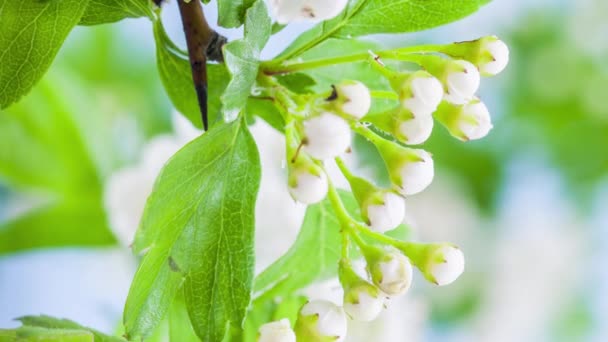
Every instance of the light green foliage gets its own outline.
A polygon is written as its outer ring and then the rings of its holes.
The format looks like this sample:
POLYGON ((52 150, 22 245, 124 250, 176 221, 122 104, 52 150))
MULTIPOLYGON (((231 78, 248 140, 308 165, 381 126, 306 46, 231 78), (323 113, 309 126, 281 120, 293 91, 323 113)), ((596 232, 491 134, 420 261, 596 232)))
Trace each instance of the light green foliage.
POLYGON ((254 4, 255 0, 218 0, 218 24, 223 27, 232 28, 241 26, 244 22, 245 15, 248 9, 254 4))
POLYGON ((49 75, 48 79, 43 80, 36 89, 21 102, 0 114, 0 173, 0 178, 14 189, 36 194, 32 208, 18 216, 0 223, 0 254, 41 247, 73 245, 104 245, 113 243, 114 239, 107 227, 105 215, 101 201, 102 188, 101 177, 104 161, 102 152, 95 149, 93 135, 83 134, 90 131, 80 124, 86 115, 95 112, 80 110, 75 102, 68 103, 70 95, 78 92, 63 93, 67 88, 61 79, 49 75), (87 234, 80 233, 86 228, 87 234))
POLYGON ((68 34, 80 19, 89 1, 76 0, 26 1, 0 0, 0 22, 2 26, 0 33, 0 109, 5 108, 18 100, 31 89, 47 70, 68 34))
POLYGON ((183 285, 186 303, 191 320, 198 336, 205 341, 220 341, 229 325, 231 329, 240 329, 249 302, 253 277, 253 262, 254 206, 260 179, 259 158, 255 144, 243 121, 239 121, 219 126, 190 143, 174 156, 162 171, 147 204, 142 223, 134 244, 135 251, 146 253, 133 282, 125 309, 124 318, 127 334, 132 337, 148 335, 162 320, 179 288, 183 285))
POLYGON ((79 23, 81 25, 95 25, 116 22, 126 18, 131 18, 146 17, 153 18, 153 13, 151 8, 152 0, 89 0, 86 8, 79 23))
MULTIPOLYGON (((159 74, 168 95, 177 110, 188 118, 195 127, 202 128, 201 114, 196 93, 193 84, 191 69, 187 53, 179 49, 170 39, 167 35, 163 27, 162 23, 159 18, 154 25, 154 34, 156 42, 156 50, 159 74)), ((222 64, 207 64, 207 71, 208 82, 211 86, 208 89, 208 107, 209 121, 212 123, 218 120, 221 115, 221 103, 220 98, 226 87, 229 77, 226 67, 222 64)))
POLYGON ((439 26, 462 18, 474 12, 488 0, 454 0, 450 1, 442 0, 355 0, 350 2, 345 11, 334 19, 320 23, 313 28, 299 36, 278 58, 285 59, 297 56, 329 38, 346 38, 379 33, 395 33, 414 32, 439 26))
MULTIPOLYGON (((48 316, 43 315, 39 316, 26 316, 17 319, 24 325, 14 331, 17 341, 55 341, 60 342, 67 341, 82 342, 86 341, 97 342, 124 342, 125 340, 121 338, 106 335, 100 332, 81 325, 75 322, 65 319, 60 319, 48 316)), ((2 332, 0 332, 0 337, 2 337, 2 332)))
POLYGON ((235 119, 245 106, 256 80, 260 63, 259 60, 260 52, 266 44, 270 36, 271 30, 271 21, 265 4, 263 0, 258 0, 252 7, 247 10, 244 39, 234 41, 224 46, 225 62, 227 67, 232 77, 222 97, 222 101, 224 105, 225 120, 230 121, 235 119))

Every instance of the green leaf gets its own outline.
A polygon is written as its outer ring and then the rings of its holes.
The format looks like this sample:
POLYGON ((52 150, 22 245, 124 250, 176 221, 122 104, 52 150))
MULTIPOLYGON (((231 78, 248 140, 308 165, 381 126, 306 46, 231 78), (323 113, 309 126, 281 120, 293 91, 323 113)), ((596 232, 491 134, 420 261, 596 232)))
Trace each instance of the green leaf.
POLYGON ((270 98, 260 98, 250 97, 248 100, 246 110, 248 122, 253 123, 256 116, 263 119, 265 121, 275 129, 280 132, 284 132, 285 123, 281 114, 278 110, 275 104, 274 99, 270 98))
MULTIPOLYGON (((65 319, 60 319, 44 315, 38 316, 25 316, 17 319, 23 324, 23 328, 38 328, 33 331, 43 331, 59 333, 63 331, 80 332, 89 339, 84 339, 81 341, 110 342, 124 342, 125 340, 121 338, 107 335, 93 329, 81 325, 75 322, 65 319)), ((82 340, 73 340, 77 342, 82 340)), ((56 341, 64 341, 60 339, 56 341)))
POLYGON ((245 15, 247 10, 252 6, 255 0, 218 0, 218 24, 223 27, 230 28, 235 28, 241 26, 244 22, 245 15))
POLYGON ((0 222, 0 255, 35 248, 44 248, 70 246, 100 246, 111 245, 115 243, 115 239, 106 223, 106 217, 104 209, 98 198, 87 198, 81 197, 71 201, 65 200, 61 201, 57 200, 43 206, 33 209, 14 219, 4 222, 0 222))
POLYGON ((225 62, 231 75, 231 79, 222 97, 222 101, 224 105, 225 120, 230 121, 235 119, 245 106, 256 80, 260 63, 259 59, 261 50, 264 48, 270 36, 271 30, 271 21, 268 15, 266 6, 263 0, 258 0, 252 7, 247 10, 245 26, 244 38, 227 44, 224 48, 225 62))
MULTIPOLYGON (((192 78, 191 69, 187 54, 179 49, 170 39, 167 35, 159 18, 154 24, 154 34, 156 42, 156 47, 158 68, 161 79, 166 91, 177 110, 189 119, 197 128, 202 128, 201 114, 199 105, 192 78)), ((212 85, 208 89, 208 107, 209 121, 212 123, 217 121, 220 117, 221 107, 221 103, 220 99, 228 83, 229 77, 226 67, 222 64, 207 64, 207 71, 208 83, 212 85)))
POLYGON ((344 12, 335 18, 321 23, 299 36, 277 59, 282 60, 288 59, 299 55, 331 37, 338 38, 347 38, 372 34, 385 33, 402 33, 419 31, 432 28, 458 20, 474 12, 482 5, 488 2, 487 0, 353 0, 348 6, 344 12))
POLYGON ((278 75, 276 78, 278 82, 292 91, 299 94, 313 93, 314 92, 311 88, 316 84, 315 80, 310 76, 304 73, 291 73, 284 75, 278 75))
POLYGON ((5 108, 17 101, 33 87, 47 70, 68 34, 81 18, 88 1, 77 0, 47 1, 24 1, 2 0, 0 4, 0 22, 2 26, 0 33, 0 108, 5 108))
POLYGON ((153 19, 153 14, 150 0, 89 0, 85 11, 79 23, 81 25, 95 25, 116 22, 128 18, 148 17, 153 19))
POLYGON ((254 264, 253 246, 255 201, 260 181, 260 164, 256 145, 245 124, 241 119, 232 123, 220 125, 193 141, 176 154, 162 170, 146 206, 141 226, 135 238, 134 251, 146 253, 133 281, 124 312, 124 321, 127 333, 132 338, 149 335, 162 320, 178 290, 183 283, 189 316, 197 334, 204 341, 220 341, 230 325, 231 330, 240 329, 250 300, 254 264))

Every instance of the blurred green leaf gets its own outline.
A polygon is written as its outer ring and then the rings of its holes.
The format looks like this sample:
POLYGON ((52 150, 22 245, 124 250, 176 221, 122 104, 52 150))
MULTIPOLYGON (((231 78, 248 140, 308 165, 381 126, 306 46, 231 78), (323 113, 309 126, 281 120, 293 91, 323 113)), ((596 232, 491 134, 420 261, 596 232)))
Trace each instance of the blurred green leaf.
MULTIPOLYGON (((202 128, 201 113, 193 83, 191 69, 187 54, 179 49, 170 39, 167 35, 160 20, 157 20, 154 25, 154 35, 156 40, 158 69, 162 81, 166 91, 177 110, 186 116, 192 123, 195 127, 202 128)), ((226 67, 222 64, 207 64, 207 71, 208 83, 212 85, 208 89, 208 107, 209 121, 212 123, 217 121, 221 115, 221 103, 220 98, 228 83, 229 77, 226 67)))
MULTIPOLYGON (((223 27, 230 28, 235 28, 241 26, 244 22, 244 20, 247 10, 254 4, 255 0, 218 0, 218 24, 223 27)), ((256 16, 259 16, 260 20, 263 20, 263 14, 256 14, 256 16)), ((257 20, 258 17, 254 17, 253 19, 257 20)))
POLYGON ((152 18, 153 14, 150 0, 88 0, 88 4, 79 23, 81 25, 95 25, 116 22, 126 18, 130 18, 147 17, 152 18))
POLYGON ((30 98, 0 115, 0 169, 0 177, 10 182, 14 187, 23 188, 42 188, 56 192, 73 192, 86 187, 91 187, 98 190, 100 181, 84 146, 81 138, 69 114, 61 104, 57 102, 52 90, 45 85, 40 92, 35 94, 30 98))
POLYGON ((190 318, 198 336, 205 341, 220 341, 230 326, 231 331, 240 329, 249 303, 253 278, 253 263, 254 207, 260 180, 260 164, 256 145, 245 124, 240 120, 216 127, 187 145, 173 157, 161 172, 152 194, 148 200, 141 224, 134 243, 134 251, 146 253, 133 281, 124 312, 124 321, 127 333, 132 338, 149 335, 164 317, 180 286, 184 286, 186 303, 190 318))
POLYGON ((51 329, 36 327, 25 326, 11 330, 0 330, 0 341, 12 342, 14 341, 23 342, 95 342, 93 333, 83 330, 61 329, 51 329))
POLYGON ((420 31, 442 25, 462 18, 474 12, 482 5, 488 2, 487 0, 355 0, 350 2, 344 12, 333 19, 321 23, 299 36, 278 58, 282 60, 297 56, 310 49, 329 38, 346 38, 379 33, 399 33, 420 31))
MULTIPOLYGON (((82 335, 87 339, 74 339, 74 341, 84 341, 107 342, 124 342, 125 340, 121 338, 106 335, 96 330, 85 327, 75 322, 65 319, 60 319, 44 315, 39 316, 25 316, 17 319, 23 324, 24 328, 39 328, 32 331, 39 331, 53 334, 54 333, 60 333, 63 331, 87 333, 82 335)), ((62 338, 53 341, 69 341, 62 338)), ((68 337, 72 337, 73 335, 68 334, 68 337)), ((36 341, 40 341, 38 338, 36 341)), ((77 336, 81 335, 75 334, 77 336)))
POLYGON ((69 246, 91 246, 110 245, 115 243, 115 239, 107 226, 105 212, 98 198, 87 198, 81 197, 77 199, 53 200, 49 203, 35 208, 22 215, 4 222, 0 222, 0 255, 35 248, 45 248, 69 246))
POLYGON ((0 32, 0 82, 0 109, 5 108, 17 101, 33 87, 45 73, 69 33, 80 19, 89 1, 73 0, 51 1, 24 1, 2 0, 0 4, 0 21, 2 25, 0 32))
POLYGON ((259 59, 261 50, 264 48, 270 36, 271 30, 271 21, 265 4, 263 0, 258 0, 247 11, 245 26, 244 38, 231 42, 224 47, 225 63, 231 75, 231 79, 221 99, 224 105, 225 120, 233 121, 246 105, 249 96, 256 80, 260 63, 259 59))

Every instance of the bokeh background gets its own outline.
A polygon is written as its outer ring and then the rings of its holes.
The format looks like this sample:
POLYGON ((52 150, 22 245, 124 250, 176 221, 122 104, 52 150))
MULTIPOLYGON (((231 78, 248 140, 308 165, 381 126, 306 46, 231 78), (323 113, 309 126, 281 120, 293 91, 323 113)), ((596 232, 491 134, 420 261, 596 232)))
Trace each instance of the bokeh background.
MULTIPOLYGON (((408 220, 417 238, 424 240, 447 240, 461 245, 467 257, 467 272, 452 286, 435 288, 418 277, 410 294, 393 303, 377 322, 351 327, 350 341, 608 341, 608 266, 608 119, 608 2, 601 0, 495 0, 470 17, 444 27, 415 34, 372 37, 389 46, 467 40, 496 33, 511 46, 511 63, 503 75, 482 81, 481 96, 491 110, 495 128, 487 139, 467 144, 455 141, 438 125, 426 146, 435 154, 437 179, 425 193, 408 199, 408 220)), ((25 100, 0 115, 0 328, 16 327, 15 316, 43 313, 72 319, 108 332, 116 329, 136 262, 126 245, 116 235, 116 222, 108 216, 107 184, 118 171, 138 164, 152 140, 177 136, 173 110, 158 78, 151 25, 145 18, 96 27, 79 27, 72 33, 46 77, 25 100)), ((294 239, 304 208, 286 200, 280 135, 261 122, 252 128, 260 145, 264 174, 257 214, 258 271, 281 255, 294 239)), ((264 53, 269 58, 307 26, 298 24, 281 32, 264 53)), ((172 3, 163 14, 170 37, 183 46, 180 23, 172 3)), ((331 297, 336 287, 330 283, 307 290, 311 296, 331 297)), ((374 172, 376 160, 362 156, 356 161, 363 172, 374 172)), ((138 200, 147 189, 128 188, 126 203, 138 200)), ((239 31, 222 31, 230 37, 239 37, 239 31)), ((139 215, 135 208, 126 221, 139 215)), ((208 6, 209 15, 213 18, 214 6, 208 6)))

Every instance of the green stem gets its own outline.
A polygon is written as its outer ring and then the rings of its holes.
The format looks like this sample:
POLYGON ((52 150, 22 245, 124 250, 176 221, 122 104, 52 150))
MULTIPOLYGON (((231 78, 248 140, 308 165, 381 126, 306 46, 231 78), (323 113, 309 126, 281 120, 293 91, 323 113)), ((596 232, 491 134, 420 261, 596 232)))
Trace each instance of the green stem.
POLYGON ((362 125, 358 123, 355 123, 351 125, 351 126, 354 131, 367 139, 371 142, 378 147, 383 145, 384 144, 389 143, 389 141, 383 138, 365 126, 362 125))
POLYGON ((304 62, 288 64, 280 63, 284 60, 263 62, 260 70, 267 75, 272 75, 290 73, 306 70, 319 68, 333 65, 357 62, 367 60, 370 56, 379 58, 413 62, 417 63, 420 59, 414 54, 420 54, 440 51, 443 45, 422 45, 392 50, 381 51, 375 54, 371 52, 320 59, 304 62))

